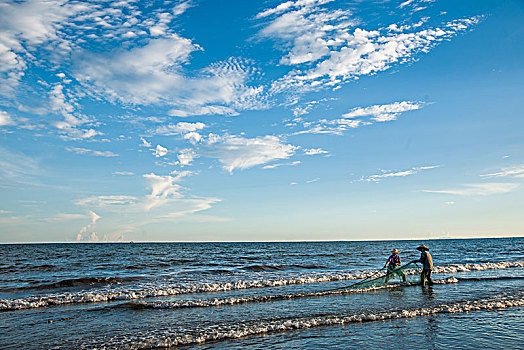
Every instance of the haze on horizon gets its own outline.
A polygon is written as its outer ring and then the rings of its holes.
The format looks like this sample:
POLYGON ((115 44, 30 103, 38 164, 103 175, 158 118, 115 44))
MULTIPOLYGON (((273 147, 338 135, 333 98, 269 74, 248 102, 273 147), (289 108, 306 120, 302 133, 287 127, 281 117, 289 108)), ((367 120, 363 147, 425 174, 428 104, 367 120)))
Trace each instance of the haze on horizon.
POLYGON ((294 1, 127 1, 5 0, 0 6, 0 242, 237 241, 299 241, 458 238, 523 236, 524 219, 524 123, 522 101, 524 94, 524 4, 520 1, 383 0, 369 1, 298 0, 294 1))

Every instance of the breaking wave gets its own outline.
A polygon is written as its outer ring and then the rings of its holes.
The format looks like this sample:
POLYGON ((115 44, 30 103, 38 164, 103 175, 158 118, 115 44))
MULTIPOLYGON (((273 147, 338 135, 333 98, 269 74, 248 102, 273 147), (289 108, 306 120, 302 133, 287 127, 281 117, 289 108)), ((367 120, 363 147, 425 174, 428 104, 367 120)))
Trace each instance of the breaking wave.
MULTIPOLYGON (((520 295, 510 297, 504 296, 445 304, 433 307, 395 310, 370 313, 362 313, 339 316, 324 316, 267 321, 229 325, 205 329, 194 334, 168 330, 158 334, 153 334, 146 336, 128 336, 124 339, 113 338, 101 347, 106 348, 143 349, 171 347, 201 344, 212 341, 220 341, 258 335, 327 326, 390 320, 423 317, 438 314, 449 314, 480 311, 498 310, 507 308, 524 306, 524 297, 520 295)), ((84 349, 92 346, 89 344, 84 344, 84 349)))
MULTIPOLYGON (((277 287, 291 285, 365 279, 377 273, 375 270, 365 272, 306 276, 284 279, 254 280, 242 280, 231 282, 195 284, 189 285, 146 285, 133 288, 94 289, 89 291, 69 292, 39 296, 33 296, 17 299, 0 299, 0 311, 4 311, 35 308, 46 307, 56 305, 84 303, 105 302, 124 300, 133 300, 157 297, 196 293, 222 292, 227 291, 258 288, 277 287)), ((519 268, 524 267, 524 261, 520 261, 491 263, 438 266, 434 269, 434 273, 449 273, 475 271, 493 269, 519 268)), ((405 271, 414 274, 416 270, 405 271)), ((449 281, 447 283, 455 283, 449 281)))
MULTIPOLYGON (((267 302, 312 297, 318 297, 332 295, 338 295, 354 293, 361 293, 379 290, 379 289, 394 288, 401 286, 417 285, 414 283, 396 283, 378 287, 374 287, 358 289, 339 289, 313 292, 284 294, 241 297, 215 298, 191 300, 167 301, 131 301, 113 306, 116 308, 151 309, 168 309, 195 308, 216 307, 220 306, 262 302, 267 302)), ((434 280, 434 284, 445 284, 458 283, 460 280, 454 277, 448 277, 450 278, 434 280)))

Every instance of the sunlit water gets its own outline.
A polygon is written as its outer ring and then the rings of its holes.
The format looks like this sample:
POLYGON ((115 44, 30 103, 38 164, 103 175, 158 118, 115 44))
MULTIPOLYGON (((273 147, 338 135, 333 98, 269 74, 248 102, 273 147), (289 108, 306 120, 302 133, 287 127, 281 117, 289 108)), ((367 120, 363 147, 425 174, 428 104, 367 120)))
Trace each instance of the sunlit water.
POLYGON ((324 348, 385 348, 392 344, 398 348, 521 348, 524 339, 524 238, 501 239, 365 242, 150 244, 75 244, 0 245, 0 349, 81 348, 150 348, 165 347, 237 349, 324 348), (343 288, 370 276, 383 266, 392 248, 400 249, 404 264, 420 256, 415 249, 421 242, 428 245, 435 261, 434 286, 424 288, 418 285, 401 286, 394 280, 389 288, 349 292, 343 288))

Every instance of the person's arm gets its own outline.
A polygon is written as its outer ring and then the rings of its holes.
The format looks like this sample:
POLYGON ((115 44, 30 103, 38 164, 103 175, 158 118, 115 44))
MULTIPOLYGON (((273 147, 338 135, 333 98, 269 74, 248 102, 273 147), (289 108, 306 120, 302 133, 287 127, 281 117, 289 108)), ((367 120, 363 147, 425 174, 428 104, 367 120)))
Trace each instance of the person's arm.
POLYGON ((418 262, 422 263, 423 261, 422 257, 416 260, 411 261, 410 263, 413 263, 418 262))
POLYGON ((391 260, 391 257, 389 257, 385 264, 383 268, 386 268, 389 264, 391 260))

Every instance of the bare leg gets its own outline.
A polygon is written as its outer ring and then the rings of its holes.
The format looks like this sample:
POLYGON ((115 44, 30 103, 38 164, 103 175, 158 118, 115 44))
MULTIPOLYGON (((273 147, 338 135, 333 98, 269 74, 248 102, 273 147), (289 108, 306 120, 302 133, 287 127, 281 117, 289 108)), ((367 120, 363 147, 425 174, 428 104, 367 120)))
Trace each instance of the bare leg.
POLYGON ((428 285, 433 285, 434 283, 431 278, 431 270, 429 270, 428 272, 427 270, 427 275, 428 285))

